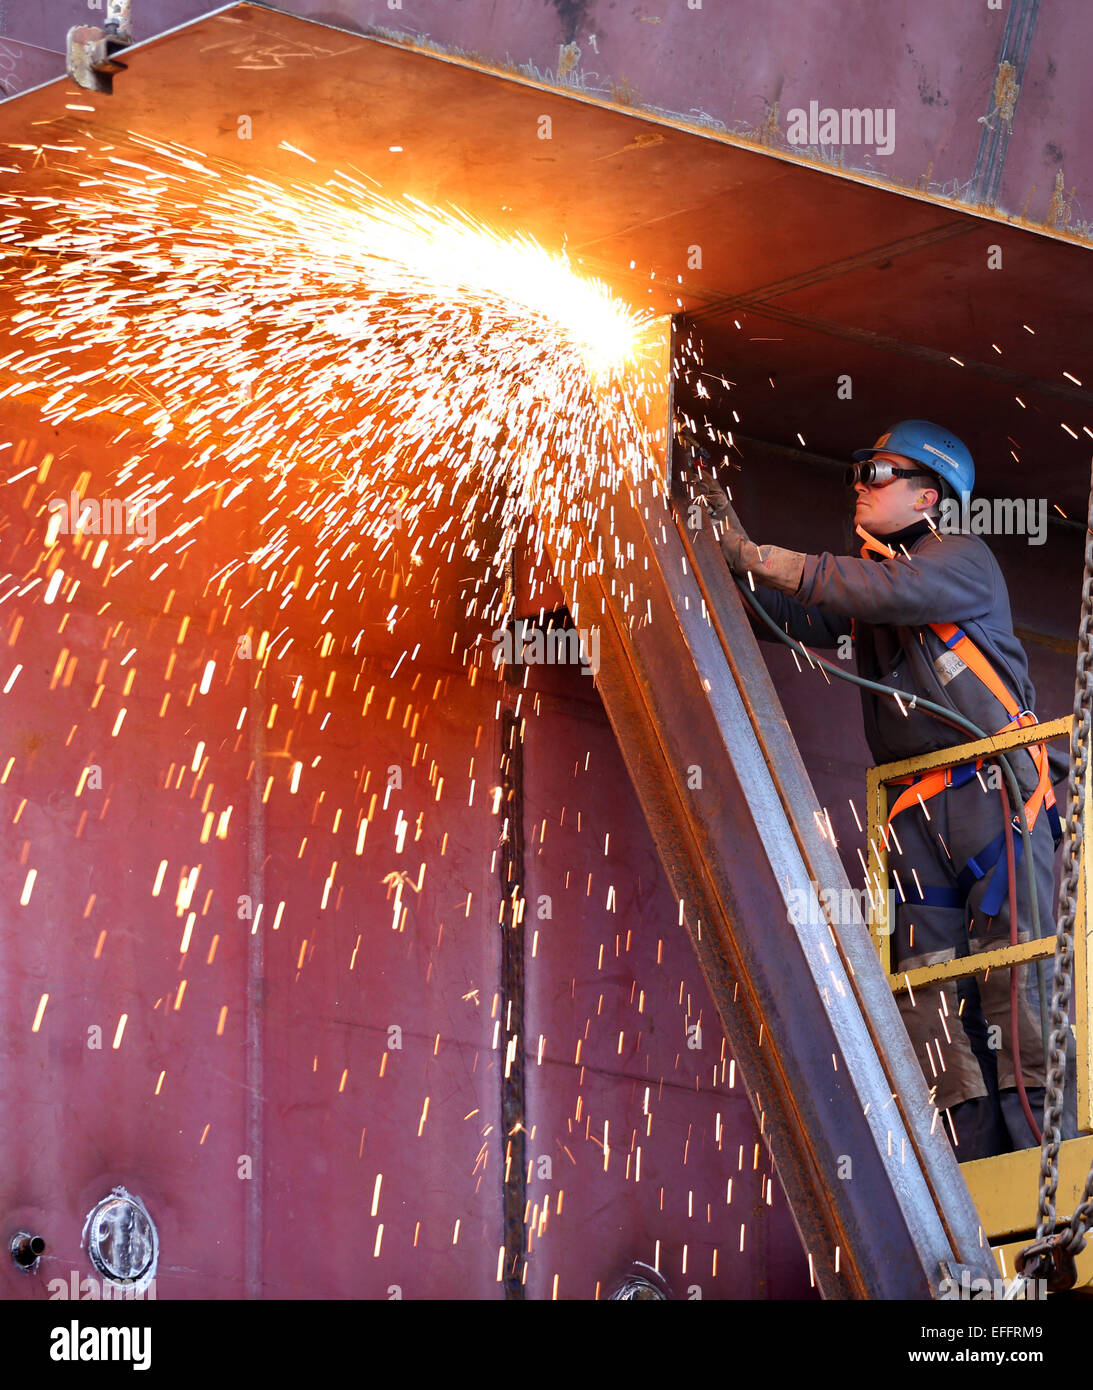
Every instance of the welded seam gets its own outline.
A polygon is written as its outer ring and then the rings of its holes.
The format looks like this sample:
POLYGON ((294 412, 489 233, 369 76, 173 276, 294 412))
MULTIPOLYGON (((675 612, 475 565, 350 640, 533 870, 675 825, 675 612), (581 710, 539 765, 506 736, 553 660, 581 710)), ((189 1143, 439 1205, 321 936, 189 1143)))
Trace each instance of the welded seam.
POLYGON ((996 201, 1012 131, 1012 124, 1038 16, 1039 0, 1011 0, 995 75, 990 104, 985 119, 968 195, 970 203, 993 207, 996 201), (1007 78, 1014 86, 1012 102, 1007 108, 1000 106, 998 99, 1000 88, 1007 78))
MULTIPOLYGON (((252 930, 249 934, 246 961, 246 1057, 245 1061, 246 1107, 246 1151, 251 1161, 251 1177, 245 1184, 245 1213, 244 1278, 247 1298, 254 1300, 262 1298, 263 1278, 264 1155, 263 1126, 265 981, 264 936, 252 930)), ((261 715, 261 697, 254 689, 249 702, 251 774, 247 849, 248 889, 252 905, 263 903, 265 894, 266 834, 265 807, 262 800, 261 762, 264 750, 264 721, 261 715)))
POLYGON ((523 783, 522 719, 508 707, 501 712, 501 778, 504 833, 499 860, 500 889, 501 975, 500 1006, 501 1075, 500 1084, 504 1242, 503 1287, 506 1300, 525 1299, 526 1239, 525 1048, 524 1041, 525 977, 523 783))

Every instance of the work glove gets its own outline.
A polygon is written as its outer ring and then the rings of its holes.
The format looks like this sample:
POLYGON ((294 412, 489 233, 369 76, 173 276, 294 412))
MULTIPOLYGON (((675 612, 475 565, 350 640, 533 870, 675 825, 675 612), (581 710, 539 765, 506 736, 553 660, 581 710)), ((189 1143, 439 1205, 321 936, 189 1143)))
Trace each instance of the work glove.
POLYGON ((790 594, 795 593, 801 582, 805 558, 803 554, 772 546, 760 548, 752 542, 745 531, 724 490, 710 471, 697 472, 688 468, 683 471, 683 478, 695 488, 699 498, 704 502, 712 519, 719 524, 715 529, 715 534, 719 533, 722 553, 733 572, 742 576, 750 573, 756 583, 790 594))

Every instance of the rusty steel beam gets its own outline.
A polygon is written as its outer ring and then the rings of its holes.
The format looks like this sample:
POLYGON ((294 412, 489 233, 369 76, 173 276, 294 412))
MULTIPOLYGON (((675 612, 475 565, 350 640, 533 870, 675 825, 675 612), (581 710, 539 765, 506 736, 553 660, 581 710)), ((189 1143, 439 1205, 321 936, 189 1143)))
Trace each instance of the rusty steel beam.
MULTIPOLYGON (((938 1128, 930 1134, 926 1090, 866 929, 836 931, 824 921, 817 901, 823 888, 849 886, 833 846, 822 841, 813 819, 816 801, 728 573, 708 533, 687 544, 662 487, 621 478, 595 513, 573 517, 571 530, 551 542, 552 556, 576 622, 599 629, 601 667, 596 682, 767 1144, 771 1149, 821 1291, 830 1298, 931 1298, 948 1265, 964 1265, 992 1279, 998 1274, 955 1160, 938 1128), (810 910, 793 911, 805 896, 810 910)), ((659 401, 667 440, 667 394, 659 401)), ((662 366, 668 378, 667 332, 662 366)))
MULTIPOLYGON (((833 840, 818 831, 823 813, 740 600, 711 532, 691 533, 677 520, 677 529, 685 555, 692 567, 753 730, 774 781, 790 831, 806 866, 809 883, 837 895, 832 901, 847 902, 841 894, 851 886, 833 840)), ((864 925, 837 917, 831 927, 849 982, 859 1001, 862 1025, 881 1063, 936 1210, 954 1248, 966 1243, 970 1233, 978 1249, 978 1219, 955 1157, 931 1103, 921 1069, 893 1001, 893 991, 864 925)))

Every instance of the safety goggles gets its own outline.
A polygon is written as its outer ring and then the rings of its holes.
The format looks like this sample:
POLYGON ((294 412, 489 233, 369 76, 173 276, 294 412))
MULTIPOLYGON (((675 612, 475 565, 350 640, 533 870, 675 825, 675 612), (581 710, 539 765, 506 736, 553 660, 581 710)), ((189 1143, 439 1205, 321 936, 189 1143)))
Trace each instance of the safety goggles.
POLYGON ((871 486, 884 486, 899 478, 926 477, 932 478, 932 474, 920 469, 902 469, 882 460, 868 460, 857 462, 847 469, 843 479, 848 487, 860 483, 871 486))

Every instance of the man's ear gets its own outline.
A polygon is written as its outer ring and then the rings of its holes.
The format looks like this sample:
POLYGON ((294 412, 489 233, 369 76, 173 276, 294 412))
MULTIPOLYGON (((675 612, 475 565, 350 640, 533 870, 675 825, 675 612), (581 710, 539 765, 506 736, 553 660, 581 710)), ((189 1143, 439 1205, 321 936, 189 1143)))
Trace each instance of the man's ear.
POLYGON ((937 509, 941 501, 940 493, 937 489, 927 487, 920 493, 914 505, 915 510, 925 513, 931 513, 937 509))

